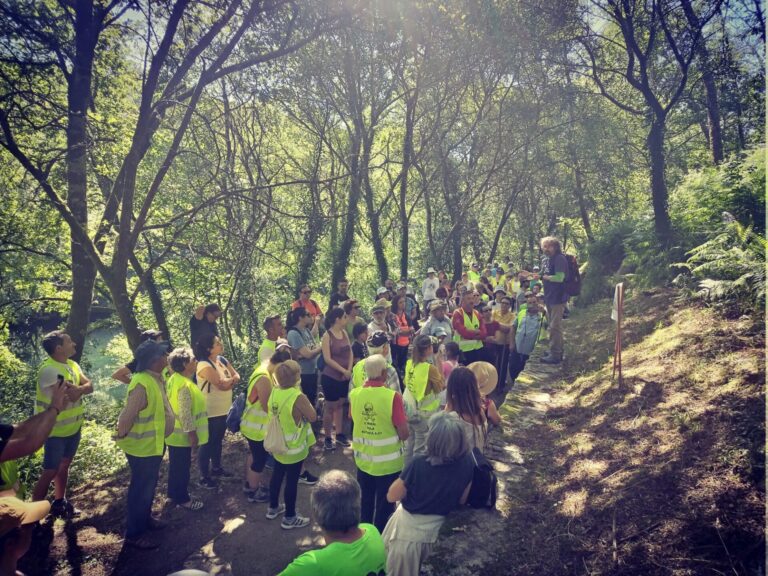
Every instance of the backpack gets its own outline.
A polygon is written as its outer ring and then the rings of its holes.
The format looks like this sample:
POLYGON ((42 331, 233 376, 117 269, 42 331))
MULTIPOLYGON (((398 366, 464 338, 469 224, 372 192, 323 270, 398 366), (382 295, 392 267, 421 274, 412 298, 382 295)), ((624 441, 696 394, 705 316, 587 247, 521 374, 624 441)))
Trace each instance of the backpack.
MULTIPOLYGON (((270 419, 267 426, 265 439, 263 445, 265 450, 272 454, 285 454, 288 450, 288 448, 282 428, 279 421, 279 414, 283 406, 276 408, 272 407, 270 419)), ((272 406, 278 406, 276 404, 272 406)))
POLYGON ((522 317, 517 326, 515 338, 515 346, 517 353, 525 355, 530 355, 534 349, 539 337, 543 320, 540 314, 534 315, 530 315, 526 313, 522 317))
POLYGON ((580 272, 577 260, 575 256, 570 254, 565 254, 565 257, 568 264, 568 270, 564 284, 565 291, 568 296, 579 296, 581 289, 581 279, 580 272))
POLYGON ((246 401, 245 393, 243 392, 236 396, 228 412, 226 419, 226 426, 229 431, 233 433, 236 433, 240 431, 242 417, 244 412, 246 401))
POLYGON ((471 452, 474 465, 472 484, 467 500, 467 504, 471 507, 476 508, 486 508, 493 509, 497 500, 498 488, 498 480, 492 465, 478 448, 474 447, 471 452))

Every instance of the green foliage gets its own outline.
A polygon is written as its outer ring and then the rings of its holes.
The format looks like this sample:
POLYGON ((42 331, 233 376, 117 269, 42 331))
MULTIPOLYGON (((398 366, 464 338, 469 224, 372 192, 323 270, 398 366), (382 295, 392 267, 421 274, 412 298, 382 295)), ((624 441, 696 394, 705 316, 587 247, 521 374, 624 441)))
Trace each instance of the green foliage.
POLYGON ((588 261, 582 277, 582 288, 579 303, 590 304, 609 296, 613 293, 613 277, 621 268, 626 255, 626 241, 631 232, 631 226, 627 223, 620 223, 604 230, 588 247, 588 261))
POLYGON ((689 172, 683 181, 670 193, 670 212, 678 236, 685 245, 692 246, 697 245, 718 232, 724 211, 732 214, 738 221, 751 224, 757 233, 765 232, 765 147, 759 147, 746 154, 735 156, 721 166, 709 167, 689 172))
POLYGON ((752 225, 744 226, 734 220, 726 223, 725 229, 709 240, 690 251, 688 261, 681 266, 689 270, 699 282, 698 296, 729 310, 741 313, 745 312, 756 313, 763 311, 765 306, 766 286, 766 253, 768 242, 764 237, 754 232, 752 225))
POLYGON ((26 419, 32 412, 36 384, 33 371, 9 350, 4 344, 0 343, 0 419, 6 422, 16 422, 26 419))

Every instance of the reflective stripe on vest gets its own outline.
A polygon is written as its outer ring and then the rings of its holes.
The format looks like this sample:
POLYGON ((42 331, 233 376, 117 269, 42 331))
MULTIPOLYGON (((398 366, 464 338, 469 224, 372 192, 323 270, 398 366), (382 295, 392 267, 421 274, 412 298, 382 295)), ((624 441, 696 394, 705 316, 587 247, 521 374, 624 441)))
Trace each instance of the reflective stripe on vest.
POLYGON ((361 388, 364 384, 366 380, 366 373, 364 367, 365 359, 361 359, 353 368, 352 373, 352 384, 353 388, 361 388))
POLYGON ((409 359, 406 364, 405 377, 405 385, 416 400, 419 411, 427 413, 436 412, 439 408, 439 396, 433 393, 426 394, 430 364, 426 362, 422 362, 414 365, 412 359, 409 359))
MULTIPOLYGON (((458 344, 459 348, 462 352, 466 352, 476 350, 482 348, 483 346, 482 342, 478 340, 466 340, 462 339, 458 331, 454 331, 453 340, 458 344)), ((474 311, 473 311, 471 316, 467 315, 466 311, 462 308, 464 327, 475 331, 479 330, 480 322, 474 311)))
POLYGON ((173 432, 165 441, 168 446, 181 447, 190 447, 189 433, 183 430, 179 416, 179 394, 182 389, 188 389, 191 400, 191 409, 199 446, 208 443, 208 425, 205 396, 197 386, 188 378, 178 373, 172 373, 167 382, 168 400, 176 417, 173 432))
POLYGON ((270 413, 270 418, 277 418, 284 435, 288 451, 283 454, 274 454, 275 459, 282 464, 293 464, 304 460, 308 455, 310 445, 314 444, 315 437, 310 425, 303 421, 297 425, 293 416, 293 408, 297 399, 301 394, 301 390, 296 387, 286 389, 274 388, 271 393, 269 401, 270 413))
POLYGON ((273 379, 264 365, 256 367, 250 378, 246 394, 246 405, 242 416, 240 429, 245 438, 255 441, 263 441, 266 435, 266 430, 269 420, 269 414, 263 410, 262 405, 259 398, 255 403, 250 403, 249 398, 256 383, 259 379, 266 376, 274 387, 273 379))
POLYGON ((404 463, 403 454, 403 444, 392 421, 393 403, 396 392, 384 386, 368 386, 353 390, 350 394, 350 410, 354 424, 354 433, 352 443, 356 465, 361 470, 373 476, 382 476, 402 471, 404 463))
POLYGON ((117 445, 127 454, 139 457, 162 456, 165 442, 164 436, 165 428, 165 411, 162 393, 160 385, 151 374, 144 372, 133 374, 128 389, 128 395, 137 386, 143 386, 147 397, 147 405, 138 415, 126 437, 117 440, 117 445))
MULTIPOLYGON (((38 372, 38 380, 35 403, 35 414, 40 413, 46 410, 51 404, 50 397, 42 391, 40 384, 40 376, 45 369, 49 367, 55 369, 57 374, 63 377, 65 381, 70 381, 76 386, 80 386, 81 374, 77 364, 73 361, 68 359, 65 364, 56 361, 49 357, 42 363, 38 372)), ((82 400, 78 399, 75 403, 67 403, 65 408, 58 415, 50 437, 67 437, 76 434, 81 428, 84 413, 82 400)))

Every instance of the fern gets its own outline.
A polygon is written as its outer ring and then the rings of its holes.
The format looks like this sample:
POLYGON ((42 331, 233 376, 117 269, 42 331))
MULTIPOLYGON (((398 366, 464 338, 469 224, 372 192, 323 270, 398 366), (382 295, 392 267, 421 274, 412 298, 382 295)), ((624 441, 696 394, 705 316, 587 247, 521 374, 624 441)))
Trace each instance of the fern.
POLYGON ((766 292, 766 253, 768 249, 768 240, 754 231, 752 225, 743 226, 728 214, 725 219, 725 227, 719 234, 688 252, 689 258, 681 267, 688 269, 695 278, 699 279, 699 296, 710 301, 727 305, 735 305, 742 311, 758 312, 764 309, 766 292))

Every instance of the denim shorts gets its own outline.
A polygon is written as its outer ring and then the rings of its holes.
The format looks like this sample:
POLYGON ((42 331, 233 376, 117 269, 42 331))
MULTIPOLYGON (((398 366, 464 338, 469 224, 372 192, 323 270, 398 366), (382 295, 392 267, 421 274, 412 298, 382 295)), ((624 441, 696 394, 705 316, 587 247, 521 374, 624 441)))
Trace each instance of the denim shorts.
POLYGON ((81 432, 79 429, 78 432, 72 435, 64 437, 51 437, 46 440, 44 447, 43 470, 53 470, 58 469, 62 459, 72 459, 77 451, 81 437, 81 432))

